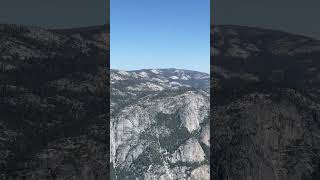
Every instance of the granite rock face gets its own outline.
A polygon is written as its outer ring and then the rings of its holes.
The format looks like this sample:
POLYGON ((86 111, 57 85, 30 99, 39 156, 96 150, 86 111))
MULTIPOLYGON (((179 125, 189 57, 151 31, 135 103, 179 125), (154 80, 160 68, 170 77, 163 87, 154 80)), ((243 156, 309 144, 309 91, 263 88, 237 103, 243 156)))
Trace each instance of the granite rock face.
POLYGON ((173 69, 148 69, 136 71, 121 71, 115 70, 111 71, 111 130, 110 135, 111 143, 110 150, 111 164, 113 171, 110 179, 209 179, 209 146, 207 142, 209 122, 209 94, 208 90, 209 78, 208 74, 192 71, 173 69))

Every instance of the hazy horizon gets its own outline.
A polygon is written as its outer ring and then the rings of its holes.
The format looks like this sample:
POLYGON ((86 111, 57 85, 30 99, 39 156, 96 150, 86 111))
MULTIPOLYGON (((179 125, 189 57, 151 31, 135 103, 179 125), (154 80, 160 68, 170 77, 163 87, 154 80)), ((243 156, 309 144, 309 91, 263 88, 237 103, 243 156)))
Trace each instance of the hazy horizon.
POLYGON ((170 69, 179 70, 192 71, 208 74, 210 74, 210 72, 206 72, 190 69, 185 69, 170 67, 166 68, 149 68, 133 69, 126 69, 110 68, 110 70, 128 71, 134 71, 149 70, 166 70, 170 69))

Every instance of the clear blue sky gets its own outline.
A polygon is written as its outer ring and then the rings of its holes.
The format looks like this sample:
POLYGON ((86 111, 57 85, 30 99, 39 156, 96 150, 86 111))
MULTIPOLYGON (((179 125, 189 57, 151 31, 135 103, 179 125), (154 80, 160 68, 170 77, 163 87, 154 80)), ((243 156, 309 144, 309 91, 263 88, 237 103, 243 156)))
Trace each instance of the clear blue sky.
POLYGON ((209 73, 210 69, 210 0, 111 0, 110 8, 110 37, 111 69, 134 70, 152 68, 173 68, 195 70, 209 73))

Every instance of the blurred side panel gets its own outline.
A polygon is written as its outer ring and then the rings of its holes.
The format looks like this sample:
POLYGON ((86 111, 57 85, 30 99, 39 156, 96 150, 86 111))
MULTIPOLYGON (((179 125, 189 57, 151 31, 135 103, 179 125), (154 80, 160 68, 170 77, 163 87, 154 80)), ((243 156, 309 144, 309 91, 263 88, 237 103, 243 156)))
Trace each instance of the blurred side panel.
POLYGON ((104 1, 96 0, 89 1, 77 0, 65 1, 61 0, 53 1, 13 1, 1 2, 0 12, 0 21, 5 23, 0 25, 0 179, 12 180, 63 179, 76 179, 97 180, 108 179, 109 175, 109 69, 110 64, 109 35, 110 30, 109 19, 109 0, 104 1))
POLYGON ((320 135, 320 80, 319 76, 320 72, 320 26, 314 23, 319 15, 318 8, 320 4, 316 1, 277 1, 273 0, 261 1, 213 0, 211 8, 211 122, 211 171, 213 179, 225 180, 230 179, 244 180, 253 179, 266 179, 270 180, 285 179, 301 180, 306 179, 319 179, 320 169, 320 135))

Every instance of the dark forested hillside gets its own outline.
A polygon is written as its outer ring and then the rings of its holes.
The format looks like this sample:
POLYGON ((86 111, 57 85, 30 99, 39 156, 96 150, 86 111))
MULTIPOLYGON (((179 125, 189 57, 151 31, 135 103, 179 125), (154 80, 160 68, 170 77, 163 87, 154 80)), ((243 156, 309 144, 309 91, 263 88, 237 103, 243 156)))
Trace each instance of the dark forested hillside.
POLYGON ((319 97, 320 79, 320 41, 307 37, 271 30, 239 26, 222 25, 211 28, 211 48, 212 52, 211 59, 212 64, 211 68, 212 80, 211 91, 214 98, 211 98, 211 118, 211 164, 213 169, 212 174, 214 179, 231 179, 244 180, 251 179, 290 180, 319 179, 320 151, 319 140, 320 128, 320 101, 319 97))
POLYGON ((109 127, 108 118, 109 111, 108 100, 108 84, 109 80, 108 71, 109 55, 108 42, 109 30, 106 26, 96 27, 94 31, 89 28, 59 31, 31 27, 11 25, 0 25, 0 141, 0 179, 64 179, 68 178, 75 179, 106 179, 108 175, 108 140, 107 135, 109 127))

